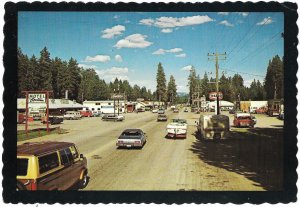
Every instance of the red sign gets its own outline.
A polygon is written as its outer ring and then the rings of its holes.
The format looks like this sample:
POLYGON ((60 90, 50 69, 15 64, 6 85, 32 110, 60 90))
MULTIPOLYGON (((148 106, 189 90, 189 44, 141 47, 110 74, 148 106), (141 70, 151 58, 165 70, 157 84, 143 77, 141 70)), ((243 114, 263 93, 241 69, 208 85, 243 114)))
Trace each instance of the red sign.
MULTIPOLYGON (((209 99, 212 100, 217 100, 217 92, 210 92, 209 95, 209 99)), ((223 93, 221 92, 219 92, 219 100, 222 100, 223 98, 223 93)))

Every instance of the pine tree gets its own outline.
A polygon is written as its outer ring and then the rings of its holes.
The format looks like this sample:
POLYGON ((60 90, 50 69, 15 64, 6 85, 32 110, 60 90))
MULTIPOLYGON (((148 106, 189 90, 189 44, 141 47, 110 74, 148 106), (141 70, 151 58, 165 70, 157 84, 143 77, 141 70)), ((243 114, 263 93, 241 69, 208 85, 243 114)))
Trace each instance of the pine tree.
POLYGON ((174 76, 172 74, 170 77, 170 80, 169 80, 167 89, 168 101, 172 103, 173 104, 176 99, 177 91, 175 80, 174 76))
POLYGON ((52 80, 51 63, 50 54, 45 46, 44 49, 40 52, 39 65, 39 80, 38 84, 39 90, 52 90, 52 80))
POLYGON ((165 102, 167 98, 166 93, 166 80, 164 70, 161 63, 159 63, 158 66, 156 78, 157 82, 156 91, 157 98, 159 101, 163 101, 165 102))

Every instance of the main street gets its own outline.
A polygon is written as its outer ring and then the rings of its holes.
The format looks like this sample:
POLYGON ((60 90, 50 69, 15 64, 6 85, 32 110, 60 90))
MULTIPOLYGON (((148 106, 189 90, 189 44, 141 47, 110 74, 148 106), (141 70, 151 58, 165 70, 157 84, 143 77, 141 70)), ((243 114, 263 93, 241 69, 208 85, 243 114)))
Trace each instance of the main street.
POLYGON ((61 127, 69 131, 65 134, 54 134, 34 139, 29 141, 59 141, 74 142, 88 160, 89 182, 85 190, 173 190, 225 191, 248 191, 281 190, 282 166, 281 160, 282 152, 282 128, 283 122, 275 118, 264 115, 257 115, 257 128, 251 129, 233 129, 231 138, 220 142, 204 141, 197 139, 195 134, 196 128, 195 123, 200 115, 189 112, 185 113, 182 108, 179 113, 173 113, 169 109, 166 113, 169 118, 168 122, 156 122, 157 115, 149 112, 125 114, 125 122, 107 122, 98 117, 92 118, 84 118, 80 120, 65 120, 61 127), (139 128, 147 133, 148 140, 143 149, 117 149, 115 144, 118 136, 125 128, 139 128), (188 120, 188 135, 186 139, 166 139, 166 125, 171 119, 178 117, 188 120))

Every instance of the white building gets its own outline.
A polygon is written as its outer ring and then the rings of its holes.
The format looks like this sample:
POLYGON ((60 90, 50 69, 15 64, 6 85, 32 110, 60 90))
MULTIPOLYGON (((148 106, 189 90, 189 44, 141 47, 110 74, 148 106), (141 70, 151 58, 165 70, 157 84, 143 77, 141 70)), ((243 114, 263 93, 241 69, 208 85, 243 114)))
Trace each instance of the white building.
MULTIPOLYGON (((221 110, 229 110, 233 109, 234 105, 234 103, 226 101, 221 100, 220 102, 219 100, 219 105, 221 110)), ((207 107, 207 109, 216 109, 217 101, 211 101, 213 102, 208 102, 207 107)))
POLYGON ((105 114, 113 114, 115 109, 115 113, 118 113, 118 107, 119 109, 119 113, 124 113, 126 112, 124 100, 117 100, 116 99, 114 104, 114 100, 102 100, 100 101, 84 101, 83 103, 84 109, 93 111, 94 112, 96 111, 105 114), (115 104, 115 108, 114 107, 115 104))

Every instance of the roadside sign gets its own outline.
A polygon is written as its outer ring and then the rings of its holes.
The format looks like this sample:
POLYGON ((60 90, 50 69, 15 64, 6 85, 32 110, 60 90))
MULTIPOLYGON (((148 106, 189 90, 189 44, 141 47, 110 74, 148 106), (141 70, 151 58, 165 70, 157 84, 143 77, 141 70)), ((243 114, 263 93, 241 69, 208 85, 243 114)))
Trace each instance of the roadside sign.
POLYGON ((44 93, 29 93, 28 96, 28 102, 31 103, 46 103, 46 94, 44 93))
MULTIPOLYGON (((212 100, 217 100, 217 92, 210 92, 209 95, 209 99, 212 100)), ((219 100, 222 100, 223 98, 223 93, 221 92, 219 92, 219 100)))
POLYGON ((123 99, 124 96, 120 94, 118 95, 112 95, 112 99, 123 99))

